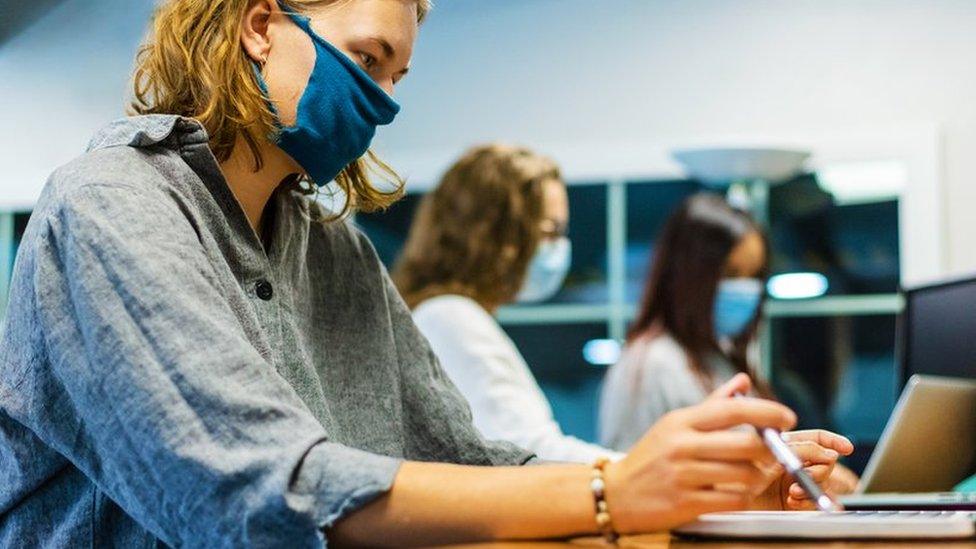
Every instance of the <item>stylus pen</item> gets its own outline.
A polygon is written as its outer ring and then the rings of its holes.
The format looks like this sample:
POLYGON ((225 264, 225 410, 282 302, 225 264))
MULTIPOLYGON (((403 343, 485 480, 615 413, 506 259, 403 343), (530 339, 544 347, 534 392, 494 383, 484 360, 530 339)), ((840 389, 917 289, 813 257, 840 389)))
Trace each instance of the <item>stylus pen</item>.
MULTIPOLYGON (((776 459, 812 499, 821 511, 830 512, 842 511, 843 507, 821 489, 819 485, 810 477, 804 469, 803 464, 783 439, 781 434, 778 430, 771 428, 762 428, 754 427, 776 459)), ((737 393, 734 398, 744 398, 744 395, 737 393)))

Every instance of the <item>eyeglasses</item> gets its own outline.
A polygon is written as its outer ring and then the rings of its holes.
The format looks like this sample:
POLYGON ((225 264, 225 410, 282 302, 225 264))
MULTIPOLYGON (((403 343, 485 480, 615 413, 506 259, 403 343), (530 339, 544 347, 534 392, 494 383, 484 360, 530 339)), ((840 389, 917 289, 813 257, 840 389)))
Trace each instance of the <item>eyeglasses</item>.
POLYGON ((545 239, 555 239, 567 236, 568 234, 568 225, 564 223, 558 223, 550 219, 545 219, 540 224, 540 230, 541 236, 545 239))

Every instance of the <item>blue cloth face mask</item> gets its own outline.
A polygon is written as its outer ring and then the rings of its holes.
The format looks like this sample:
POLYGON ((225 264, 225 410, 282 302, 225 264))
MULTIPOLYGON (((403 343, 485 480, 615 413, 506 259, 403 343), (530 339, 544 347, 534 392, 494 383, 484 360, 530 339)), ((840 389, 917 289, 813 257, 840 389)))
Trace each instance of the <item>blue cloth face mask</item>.
POLYGON ((763 295, 763 285, 760 280, 751 278, 732 278, 721 280, 718 286, 714 308, 714 328, 717 338, 734 338, 740 336, 755 318, 763 295))
MULTIPOLYGON (((310 18, 290 12, 282 6, 283 11, 312 39, 316 54, 316 61, 305 89, 298 103, 295 125, 279 128, 276 144, 301 166, 313 183, 320 186, 328 184, 347 166, 364 155, 368 150, 377 126, 391 124, 401 107, 364 71, 346 55, 312 30, 310 18)), ((258 82, 267 97, 268 92, 262 74, 256 69, 258 82)), ((275 107, 271 105, 272 112, 280 119, 275 107)))
POLYGON ((523 303, 544 301, 552 297, 561 287, 570 268, 572 251, 570 240, 566 237, 554 238, 541 241, 529 265, 525 279, 516 299, 523 303))

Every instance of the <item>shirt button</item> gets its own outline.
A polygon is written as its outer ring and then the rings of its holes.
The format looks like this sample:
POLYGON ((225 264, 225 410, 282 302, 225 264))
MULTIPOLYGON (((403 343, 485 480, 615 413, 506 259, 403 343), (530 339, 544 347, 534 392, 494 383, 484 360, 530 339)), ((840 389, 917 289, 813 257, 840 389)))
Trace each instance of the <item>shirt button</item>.
POLYGON ((255 286, 256 296, 265 301, 271 300, 273 296, 273 288, 270 282, 266 280, 259 280, 255 286))

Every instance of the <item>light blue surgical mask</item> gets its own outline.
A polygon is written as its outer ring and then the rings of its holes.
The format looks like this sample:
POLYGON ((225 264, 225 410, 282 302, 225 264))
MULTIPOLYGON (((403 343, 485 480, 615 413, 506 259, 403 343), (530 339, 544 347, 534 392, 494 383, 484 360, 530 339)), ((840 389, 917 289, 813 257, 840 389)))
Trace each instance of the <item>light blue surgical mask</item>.
POLYGON ((752 278, 729 278, 719 281, 714 307, 714 328, 717 338, 736 338, 744 332, 755 318, 763 295, 763 286, 762 281, 752 278))
POLYGON ((517 302, 529 303, 544 301, 554 296, 562 286, 571 264, 571 241, 566 237, 555 238, 541 241, 529 265, 527 273, 521 289, 517 296, 517 302))
MULTIPOLYGON (((313 31, 309 17, 289 12, 283 5, 282 10, 312 39, 316 54, 316 61, 305 89, 298 103, 295 124, 291 126, 278 128, 277 145, 294 159, 304 170, 313 183, 320 186, 328 184, 347 166, 364 155, 368 150, 377 126, 390 124, 399 111, 399 105, 364 71, 351 59, 313 31)), ((259 84, 267 95, 267 88, 260 71, 256 71, 259 84)), ((272 104, 272 110, 277 118, 278 114, 272 104)))

